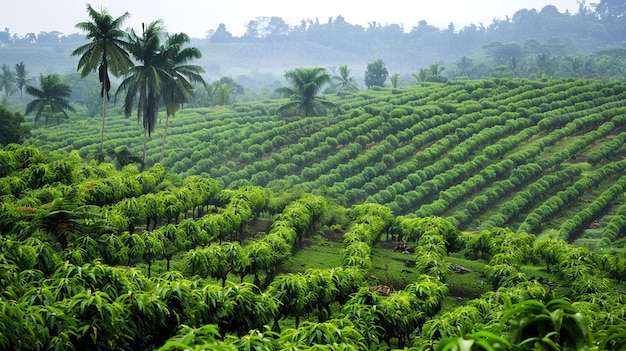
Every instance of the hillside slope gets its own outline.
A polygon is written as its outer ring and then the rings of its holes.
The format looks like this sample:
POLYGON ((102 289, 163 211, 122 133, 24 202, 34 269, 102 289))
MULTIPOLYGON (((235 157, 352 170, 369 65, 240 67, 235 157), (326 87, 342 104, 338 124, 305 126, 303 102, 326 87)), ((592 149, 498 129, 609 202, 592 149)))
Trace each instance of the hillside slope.
MULTIPOLYGON (((614 246, 624 231, 625 155, 626 83, 577 80, 480 80, 363 91, 339 97, 327 96, 341 106, 340 114, 305 118, 276 116, 275 110, 285 100, 248 103, 221 108, 184 109, 170 120, 164 157, 160 162, 167 168, 183 176, 202 175, 217 179, 229 188, 253 183, 279 191, 303 191, 326 196, 343 205, 372 202, 388 205, 396 215, 442 216, 462 230, 479 230, 503 226, 511 227, 514 231, 552 235, 572 241, 581 237, 596 248, 614 246)), ((78 150, 82 157, 89 159, 98 144, 99 125, 91 120, 72 120, 61 125, 35 128, 29 144, 48 150, 78 150)), ((133 118, 109 117, 105 137, 105 148, 119 149, 126 146, 135 155, 141 155, 142 131, 133 118)), ((163 120, 148 142, 147 166, 159 162, 163 131, 163 120)))

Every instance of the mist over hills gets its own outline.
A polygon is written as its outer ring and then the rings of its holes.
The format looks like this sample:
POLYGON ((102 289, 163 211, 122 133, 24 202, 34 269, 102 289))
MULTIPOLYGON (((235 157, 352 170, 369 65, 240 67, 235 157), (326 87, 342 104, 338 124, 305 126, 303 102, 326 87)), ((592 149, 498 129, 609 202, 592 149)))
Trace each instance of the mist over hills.
MULTIPOLYGON (((435 62, 447 67, 445 75, 451 78, 462 76, 473 78, 489 77, 493 65, 510 65, 512 59, 518 62, 540 55, 563 58, 584 57, 608 48, 623 48, 626 37, 626 20, 624 5, 617 2, 602 1, 593 7, 582 4, 577 13, 560 13, 556 7, 549 5, 538 11, 534 9, 521 9, 510 18, 456 28, 451 22, 448 28, 439 28, 422 21, 415 27, 409 29, 397 24, 370 23, 368 27, 348 23, 340 16, 325 21, 305 19, 297 26, 291 26, 278 17, 259 17, 249 21, 246 33, 241 36, 233 36, 223 24, 209 32, 206 38, 192 40, 191 44, 201 50, 203 57, 197 63, 206 69, 209 81, 225 76, 242 79, 248 83, 248 88, 274 87, 285 71, 297 67, 317 66, 329 69, 344 64, 351 66, 356 77, 361 78, 367 63, 381 58, 391 72, 408 75, 435 62), (457 63, 462 57, 470 58, 474 64, 473 71, 461 73, 457 63)), ((9 28, 0 33, 0 63, 13 64, 24 61, 31 74, 56 73, 64 74, 76 71, 77 59, 70 56, 71 51, 86 41, 83 34, 62 36, 57 32, 31 33, 23 37, 11 34, 9 28)), ((624 54, 619 51, 607 54, 611 56, 624 54)))

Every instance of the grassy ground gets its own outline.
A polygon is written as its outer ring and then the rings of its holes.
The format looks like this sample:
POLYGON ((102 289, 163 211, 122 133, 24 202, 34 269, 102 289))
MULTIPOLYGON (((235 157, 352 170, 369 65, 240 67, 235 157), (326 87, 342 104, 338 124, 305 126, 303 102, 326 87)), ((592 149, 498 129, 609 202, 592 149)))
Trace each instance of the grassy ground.
POLYGON ((332 241, 320 235, 316 235, 305 240, 302 247, 290 258, 283 265, 284 271, 290 273, 303 272, 310 268, 328 268, 339 267, 342 265, 340 252, 344 245, 340 242, 332 241))
MULTIPOLYGON (((392 251, 397 243, 389 242, 379 242, 372 250, 372 268, 367 282, 370 286, 377 285, 386 285, 395 290, 402 290, 406 285, 418 280, 420 274, 415 268, 414 255, 392 251)), ((446 283, 449 289, 449 297, 444 301, 443 309, 450 309, 464 304, 469 300, 480 297, 484 293, 492 289, 483 275, 485 263, 481 261, 473 261, 465 258, 459 253, 455 253, 447 258, 451 263, 467 268, 471 272, 463 274, 452 271, 446 278, 446 283)), ((319 235, 306 240, 303 248, 296 252, 293 256, 284 266, 285 271, 292 272, 302 272, 309 268, 329 268, 341 266, 341 258, 340 253, 343 245, 336 236, 329 235, 324 237, 319 235)))

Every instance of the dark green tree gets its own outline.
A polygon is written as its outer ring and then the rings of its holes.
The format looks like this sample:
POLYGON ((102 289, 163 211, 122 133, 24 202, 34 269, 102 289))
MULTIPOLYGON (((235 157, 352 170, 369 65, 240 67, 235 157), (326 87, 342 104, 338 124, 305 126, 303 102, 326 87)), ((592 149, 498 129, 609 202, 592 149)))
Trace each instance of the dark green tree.
POLYGON ((49 118, 58 113, 62 113, 65 118, 69 119, 66 109, 75 113, 75 109, 71 106, 67 100, 71 94, 71 89, 66 85, 61 83, 60 78, 58 74, 50 74, 40 76, 40 88, 29 86, 26 87, 26 93, 36 98, 27 105, 25 111, 27 115, 36 110, 35 123, 38 122, 43 113, 45 116, 45 123, 47 126, 49 118))
POLYGON ((160 99, 169 75, 167 68, 163 66, 161 53, 162 47, 161 42, 164 35, 164 30, 161 21, 155 21, 142 26, 142 34, 138 35, 133 29, 130 34, 130 51, 137 61, 136 65, 131 68, 128 75, 119 86, 116 92, 116 98, 123 93, 124 97, 124 112, 126 117, 130 117, 136 105, 138 122, 142 118, 144 131, 142 161, 145 162, 147 137, 153 132, 156 124, 160 99))
POLYGON ((319 96, 319 94, 322 90, 323 86, 329 83, 331 79, 329 74, 327 74, 324 68, 300 68, 289 71, 285 73, 285 77, 292 87, 279 87, 275 92, 285 96, 289 97, 291 101, 281 106, 277 112, 281 113, 291 110, 295 108, 299 114, 303 114, 306 117, 321 112, 315 109, 319 107, 325 108, 330 107, 338 109, 337 105, 319 96))
POLYGON ((382 59, 378 59, 375 61, 367 64, 367 68, 365 74, 365 84, 367 87, 369 89, 376 86, 383 87, 388 75, 388 71, 382 59))
POLYGON ((93 71, 98 70, 99 78, 101 85, 101 95, 103 99, 101 135, 99 152, 102 158, 103 139, 107 102, 111 85, 109 71, 116 77, 126 73, 133 64, 128 52, 129 44, 125 39, 126 33, 121 27, 123 22, 131 15, 127 12, 115 19, 104 9, 98 12, 92 8, 90 4, 87 4, 87 12, 92 21, 80 22, 75 27, 86 32, 86 37, 90 42, 74 50, 71 56, 80 56, 78 67, 81 72, 81 79, 93 71))
POLYGON ((24 117, 19 113, 12 113, 4 106, 0 105, 0 145, 6 145, 10 143, 21 143, 24 137, 28 136, 29 132, 29 128, 23 125, 24 121, 24 117))

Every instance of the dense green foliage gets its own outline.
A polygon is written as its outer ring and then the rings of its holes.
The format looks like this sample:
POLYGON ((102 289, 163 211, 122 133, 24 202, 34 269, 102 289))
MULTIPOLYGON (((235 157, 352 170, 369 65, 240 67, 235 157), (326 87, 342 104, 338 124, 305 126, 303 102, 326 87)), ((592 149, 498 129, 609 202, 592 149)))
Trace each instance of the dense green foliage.
POLYGON ((482 349, 527 350, 550 346, 554 350, 619 349, 625 345, 624 293, 614 293, 626 271, 626 260, 619 255, 600 254, 553 239, 536 240, 535 236, 499 228, 463 234, 442 217, 415 218, 394 215, 387 206, 369 203, 344 208, 320 196, 304 194, 291 198, 254 185, 225 190, 213 179, 197 176, 177 177, 158 164, 140 173, 133 165, 117 171, 109 164, 83 161, 76 152, 66 155, 44 152, 32 147, 11 144, 0 150, 4 172, 1 176, 0 259, 0 345, 4 348, 30 350, 59 349, 104 350, 194 349, 299 350, 451 349, 455 345, 475 344, 482 349), (389 278, 375 272, 373 252, 400 240, 416 249, 406 257, 415 263, 415 279, 395 289, 388 288, 389 278), (332 268, 290 267, 290 259, 311 244, 313 234, 342 233, 341 265, 332 268), (482 295, 468 299, 452 294, 447 282, 458 275, 449 262, 452 254, 480 262, 490 286, 482 295), (254 231, 254 223, 263 217, 272 219, 267 232, 254 231), (526 274, 538 265, 547 266, 539 278, 526 274), (461 301, 442 309, 447 297, 461 301), (164 264, 156 276, 152 269, 156 263, 164 264))
MULTIPOLYGON (((38 112, 26 122, 35 126, 41 116, 57 119, 58 127, 38 128, 22 146, 7 138, 0 152, 0 348, 27 350, 392 350, 609 350, 626 348, 625 276, 626 184, 624 152, 626 84, 613 80, 625 71, 622 47, 606 48, 622 40, 625 7, 618 1, 603 0, 589 8, 582 1, 577 15, 561 14, 551 5, 538 12, 523 10, 487 29, 474 26, 440 31, 423 21, 406 34, 399 25, 370 25, 375 52, 394 52, 393 57, 413 57, 407 69, 418 85, 406 88, 406 75, 391 74, 391 88, 383 88, 388 74, 381 58, 366 66, 364 83, 370 90, 360 92, 345 63, 336 76, 321 68, 297 68, 284 75, 291 86, 272 90, 290 99, 228 104, 240 85, 226 76, 202 90, 190 83, 203 83, 203 67, 186 64, 201 57, 201 48, 182 48, 191 41, 185 34, 166 35, 159 21, 145 25, 140 36, 131 30, 128 43, 119 41, 120 67, 97 40, 76 49, 84 75, 98 67, 104 107, 111 84, 107 72, 122 73, 130 66, 125 49, 138 61, 121 82, 122 107, 113 106, 106 143, 103 138, 105 109, 99 142, 96 125, 86 118, 64 121, 71 89, 56 75, 40 76, 41 90, 30 86, 23 61, 13 71, 4 63, 0 80, 5 100, 23 87, 37 99, 26 106, 26 113, 38 112), (541 21, 548 18, 570 34, 529 41, 527 33, 545 30, 541 21), (433 40, 445 41, 453 50, 431 54, 426 62, 413 52, 433 40), (490 62, 466 56, 471 42, 480 43, 490 62), (566 41, 573 34, 582 51, 599 50, 583 57, 566 41), (134 128, 127 119, 136 109, 143 128, 134 128), (163 114, 166 128, 155 128, 163 114), (178 116, 168 131, 170 114, 178 116)), ((286 43, 293 53, 316 42, 342 32, 332 51, 372 57, 355 44, 363 29, 337 18, 324 25, 310 21, 292 28, 275 16, 267 21, 271 31, 252 20, 245 36, 235 39, 222 24, 209 42, 254 53, 260 43, 268 53, 286 43)), ((99 14, 88 5, 91 21, 78 24, 90 40, 123 38, 118 26, 127 14, 114 21, 104 10, 99 14)), ((95 94, 83 91, 79 109, 93 115, 95 94)), ((55 41, 42 33, 30 39, 30 45, 55 41)), ((22 119, 5 111, 6 128, 22 119)), ((25 45, 3 37, 1 48, 25 45)))
MULTIPOLYGON (((626 164, 622 161, 625 87, 623 83, 580 80, 481 80, 468 82, 428 83, 408 88, 372 90, 325 97, 341 107, 341 113, 322 116, 285 119, 274 114, 283 101, 237 104, 230 108, 188 108, 180 112, 168 131, 169 145, 161 162, 164 167, 182 176, 203 175, 216 179, 226 187, 256 185, 283 191, 291 189, 326 196, 345 206, 365 202, 385 204, 394 214, 421 217, 442 216, 464 231, 506 226, 515 231, 555 235, 570 241, 581 237, 587 245, 608 250, 621 238, 620 234, 603 234, 604 229, 588 230, 589 226, 602 228, 624 201, 620 177, 626 164)), ((86 159, 95 151, 97 132, 89 121, 77 120, 72 129, 51 127, 34 131, 32 144, 50 150, 75 150, 86 159)), ((139 131, 127 120, 113 116, 107 149, 128 148, 130 154, 140 155, 139 131)), ((159 161, 159 130, 148 143, 146 166, 159 161)))
POLYGON ((0 104, 0 145, 4 146, 11 143, 20 143, 30 134, 30 129, 24 125, 25 119, 19 112, 13 113, 4 106, 0 104))

